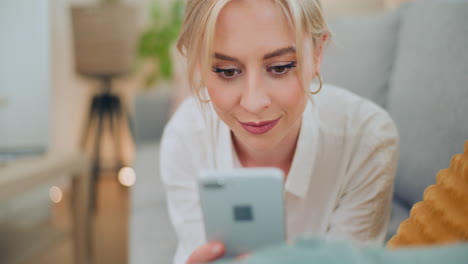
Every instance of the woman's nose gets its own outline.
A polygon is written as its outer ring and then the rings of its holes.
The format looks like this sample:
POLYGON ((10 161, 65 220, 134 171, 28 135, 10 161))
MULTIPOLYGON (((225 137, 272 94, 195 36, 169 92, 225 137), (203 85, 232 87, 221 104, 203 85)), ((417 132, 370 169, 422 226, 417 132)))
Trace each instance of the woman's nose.
POLYGON ((240 102, 241 107, 243 107, 246 111, 251 113, 255 115, 259 115, 271 104, 271 100, 269 96, 267 87, 265 87, 265 83, 262 78, 259 74, 250 74, 246 79, 245 87, 244 87, 240 102))

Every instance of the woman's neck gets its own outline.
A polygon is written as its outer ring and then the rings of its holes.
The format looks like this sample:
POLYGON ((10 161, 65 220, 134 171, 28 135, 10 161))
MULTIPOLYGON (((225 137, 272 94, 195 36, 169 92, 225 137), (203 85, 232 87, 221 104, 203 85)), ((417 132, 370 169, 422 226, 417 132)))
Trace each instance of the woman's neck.
POLYGON ((250 149, 235 138, 231 131, 231 135, 238 158, 243 167, 275 167, 281 169, 287 178, 293 160, 301 125, 301 120, 300 118, 285 138, 270 151, 255 151, 250 149))

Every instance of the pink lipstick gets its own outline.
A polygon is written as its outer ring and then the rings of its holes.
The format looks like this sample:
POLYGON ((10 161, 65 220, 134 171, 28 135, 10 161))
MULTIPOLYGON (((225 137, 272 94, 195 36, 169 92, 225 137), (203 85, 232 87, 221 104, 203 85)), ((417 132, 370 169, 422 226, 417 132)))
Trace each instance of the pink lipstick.
POLYGON ((258 123, 252 122, 239 122, 244 129, 253 134, 262 134, 266 133, 272 129, 278 122, 281 118, 282 117, 276 118, 278 119, 267 121, 263 121, 258 123))

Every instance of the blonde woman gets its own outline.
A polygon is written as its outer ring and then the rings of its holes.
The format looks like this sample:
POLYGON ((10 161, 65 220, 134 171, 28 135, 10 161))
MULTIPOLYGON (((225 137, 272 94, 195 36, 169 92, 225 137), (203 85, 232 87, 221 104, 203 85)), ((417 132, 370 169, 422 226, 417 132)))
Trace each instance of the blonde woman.
POLYGON ((286 175, 284 189, 286 212, 286 231, 288 240, 303 235, 341 237, 364 243, 383 241, 389 218, 393 183, 398 153, 398 136, 394 123, 386 112, 373 103, 338 87, 323 85, 319 74, 324 45, 330 35, 318 0, 188 0, 183 27, 177 46, 187 57, 189 79, 195 96, 182 104, 166 127, 161 145, 161 175, 166 189, 169 213, 179 241, 174 263, 203 263, 219 259, 223 254, 224 248, 221 242, 206 243, 197 187, 197 177, 201 169, 230 169, 238 167, 277 167, 286 175))

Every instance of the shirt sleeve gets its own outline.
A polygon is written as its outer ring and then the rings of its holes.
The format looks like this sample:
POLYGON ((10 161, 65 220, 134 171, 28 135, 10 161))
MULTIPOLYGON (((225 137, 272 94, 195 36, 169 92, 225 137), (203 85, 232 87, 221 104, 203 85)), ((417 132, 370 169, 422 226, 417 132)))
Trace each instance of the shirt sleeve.
POLYGON ((342 237, 362 243, 383 243, 386 235, 390 215, 394 178, 397 165, 399 146, 399 139, 397 130, 391 118, 386 114, 377 116, 377 120, 368 121, 355 138, 346 172, 348 180, 330 217, 327 233, 330 237, 342 237))
POLYGON ((199 197, 196 176, 196 171, 190 147, 181 136, 178 136, 170 127, 166 129, 161 142, 160 163, 161 177, 166 192, 167 204, 169 215, 178 239, 178 245, 173 264, 181 264, 185 263, 191 253, 205 242, 205 237, 201 209, 199 203, 199 197))

